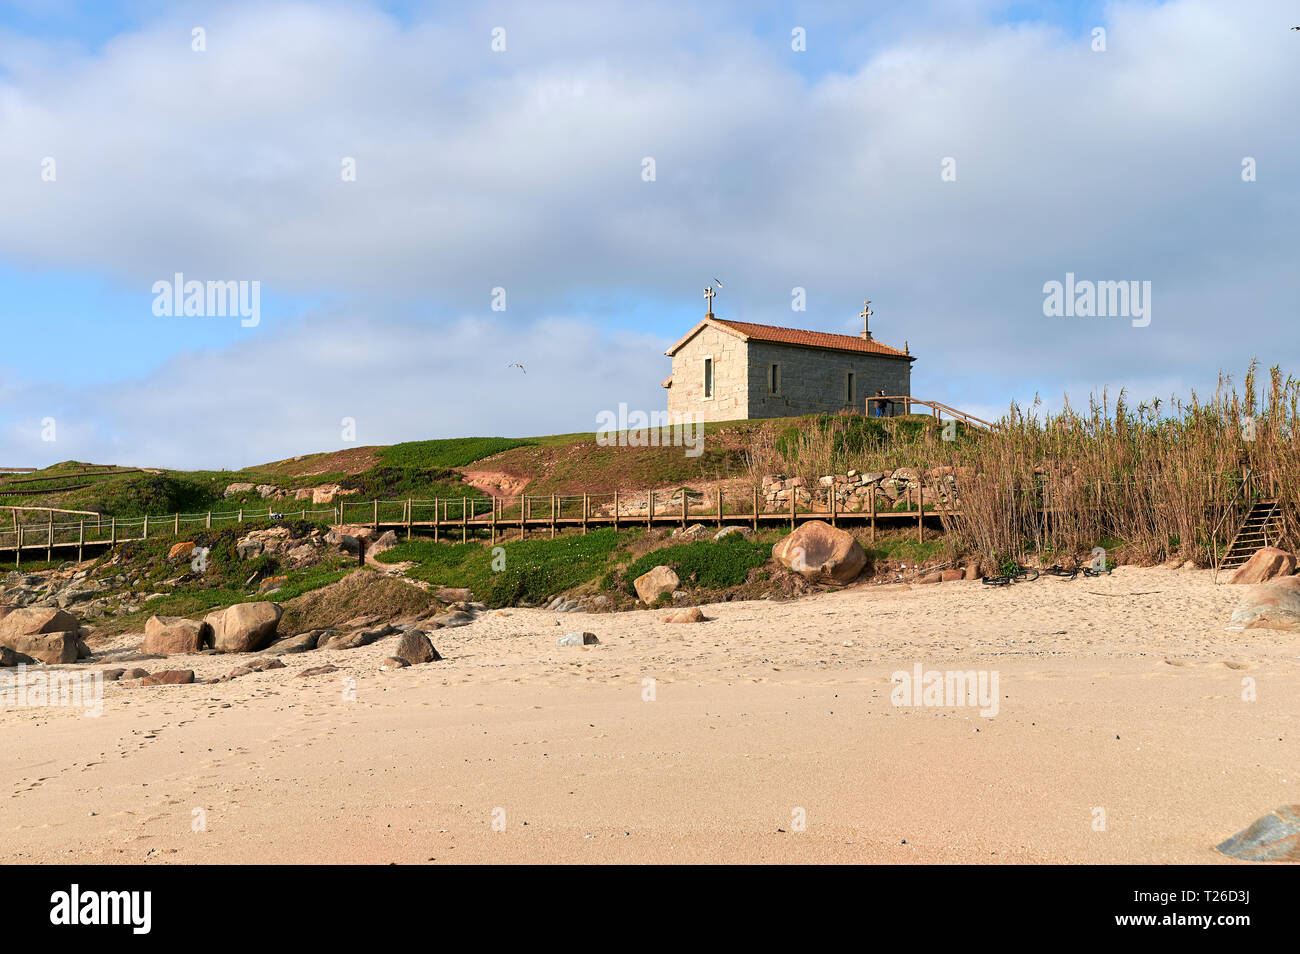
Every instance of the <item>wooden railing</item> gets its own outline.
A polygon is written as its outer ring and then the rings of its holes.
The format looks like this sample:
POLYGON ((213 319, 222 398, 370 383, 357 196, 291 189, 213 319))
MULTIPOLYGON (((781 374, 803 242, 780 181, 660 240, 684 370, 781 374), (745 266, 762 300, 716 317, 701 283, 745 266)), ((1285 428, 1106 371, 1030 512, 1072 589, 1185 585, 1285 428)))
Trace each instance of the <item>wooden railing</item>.
POLYGON ((727 494, 719 487, 709 492, 687 490, 538 495, 359 501, 338 501, 331 509, 282 512, 271 508, 124 518, 53 508, 0 507, 0 553, 12 553, 18 563, 25 552, 44 552, 46 561, 52 561, 56 552, 76 550, 78 562, 84 558, 85 549, 167 537, 180 539, 196 530, 250 522, 322 521, 337 525, 362 525, 378 530, 405 531, 408 540, 415 531, 431 531, 434 540, 456 535, 466 542, 471 533, 484 533, 494 543, 516 529, 521 540, 530 530, 548 532, 553 538, 561 529, 624 528, 678 525, 683 528, 694 522, 745 524, 756 530, 763 524, 788 524, 792 529, 803 520, 869 524, 874 539, 876 524, 915 526, 919 540, 924 538, 925 520, 959 515, 957 510, 944 507, 923 489, 896 504, 905 509, 877 510, 875 493, 867 495, 866 509, 848 510, 836 500, 836 487, 806 487, 811 499, 802 502, 792 493, 789 505, 770 510, 757 487, 727 494))
POLYGON ((869 397, 866 404, 868 416, 871 416, 872 408, 871 402, 882 400, 902 405, 904 414, 912 414, 914 404, 930 408, 932 416, 937 420, 942 420, 942 416, 946 413, 952 418, 967 424, 990 430, 995 429, 997 425, 941 402, 914 398, 909 395, 900 395, 896 396, 869 397))

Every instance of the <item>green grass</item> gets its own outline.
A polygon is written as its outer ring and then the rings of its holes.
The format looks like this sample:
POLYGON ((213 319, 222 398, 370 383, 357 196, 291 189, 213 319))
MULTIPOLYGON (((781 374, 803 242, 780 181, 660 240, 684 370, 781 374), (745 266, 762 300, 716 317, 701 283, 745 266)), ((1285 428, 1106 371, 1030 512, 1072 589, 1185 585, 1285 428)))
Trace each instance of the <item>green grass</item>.
POLYGON ((474 437, 406 442, 386 447, 378 452, 378 457, 388 467, 443 468, 459 468, 500 452, 522 446, 530 446, 537 443, 530 439, 518 439, 495 437, 474 437))
POLYGON ((924 564, 930 561, 940 559, 945 553, 943 539, 934 539, 919 543, 913 536, 900 536, 890 538, 878 537, 874 545, 865 548, 869 559, 872 563, 885 561, 924 564))
MULTIPOLYGON (((269 526, 264 523, 248 523, 201 531, 191 537, 197 547, 208 548, 205 572, 172 590, 165 582, 192 571, 189 559, 169 563, 165 557, 176 541, 170 538, 120 544, 121 568, 107 567, 103 575, 126 574, 130 581, 141 580, 130 587, 138 597, 160 591, 161 596, 140 604, 141 610, 97 621, 97 628, 104 633, 141 629, 150 615, 196 616, 235 603, 269 600, 282 602, 340 579, 354 568, 356 559, 334 554, 319 564, 299 570, 282 568, 276 556, 265 554, 251 560, 241 560, 235 552, 235 542, 249 531, 269 526), (258 583, 271 576, 287 577, 277 592, 258 595, 258 583), (246 582, 255 572, 258 576, 251 582, 246 582)), ((312 525, 302 522, 291 525, 295 532, 305 532, 312 525)))
POLYGON ((612 528, 603 528, 584 535, 563 536, 555 538, 505 542, 493 549, 478 543, 448 544, 424 540, 407 541, 379 555, 378 560, 387 563, 414 561, 420 565, 408 571, 408 576, 436 585, 470 588, 478 599, 494 607, 510 605, 523 601, 538 603, 571 588, 599 579, 608 569, 616 553, 640 531, 618 533, 612 528))
POLYGON ((28 558, 19 563, 12 560, 0 562, 0 571, 5 573, 15 570, 21 573, 36 573, 55 569, 63 565, 63 561, 53 561, 35 560, 28 558))
POLYGON ((456 472, 442 467, 404 467, 382 466, 354 476, 340 478, 337 482, 346 489, 356 489, 360 493, 344 498, 351 504, 375 499, 390 500, 409 498, 425 500, 454 497, 484 497, 480 490, 462 482, 456 472))
POLYGON ((738 534, 732 534, 719 541, 706 540, 674 545, 647 553, 635 561, 622 572, 629 592, 633 592, 632 581, 656 566, 669 566, 675 571, 684 584, 706 588, 722 588, 739 585, 745 582, 750 570, 765 563, 771 557, 772 543, 750 541, 738 534))
POLYGON ((181 616, 193 617, 237 603, 268 601, 283 603, 302 594, 338 581, 354 569, 354 564, 343 568, 319 566, 288 574, 289 578, 274 592, 259 594, 241 585, 226 583, 186 589, 166 594, 142 604, 143 608, 137 612, 113 617, 111 621, 113 630, 143 629, 145 621, 152 615, 181 616))

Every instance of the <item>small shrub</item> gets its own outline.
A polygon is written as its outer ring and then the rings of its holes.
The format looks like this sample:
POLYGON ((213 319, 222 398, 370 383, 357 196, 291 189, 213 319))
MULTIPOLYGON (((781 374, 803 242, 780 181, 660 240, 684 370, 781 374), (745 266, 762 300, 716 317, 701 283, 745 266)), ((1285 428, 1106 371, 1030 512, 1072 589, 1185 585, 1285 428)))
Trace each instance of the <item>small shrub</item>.
POLYGON ((627 567, 622 574, 629 592, 635 592, 631 582, 657 565, 670 566, 682 580, 702 588, 722 588, 740 585, 746 581, 750 569, 765 563, 771 556, 772 544, 753 542, 735 533, 718 541, 699 541, 671 546, 647 553, 627 567))

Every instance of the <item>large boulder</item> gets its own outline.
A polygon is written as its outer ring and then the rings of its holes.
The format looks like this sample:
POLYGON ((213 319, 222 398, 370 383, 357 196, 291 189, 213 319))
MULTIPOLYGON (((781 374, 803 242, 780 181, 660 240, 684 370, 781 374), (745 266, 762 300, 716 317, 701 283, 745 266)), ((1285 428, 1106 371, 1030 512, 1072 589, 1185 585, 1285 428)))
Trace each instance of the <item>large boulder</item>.
POLYGON ((390 623, 383 623, 378 626, 355 630, 331 636, 327 638, 323 637, 318 641, 318 648, 336 650, 353 649, 369 645, 391 634, 396 630, 390 623))
POLYGON ((709 621, 708 619, 699 608, 694 606, 675 611, 662 620, 666 623, 696 623, 709 621))
POLYGON ((0 617, 0 644, 4 644, 4 640, 12 636, 22 636, 35 634, 74 631, 78 629, 79 625, 75 617, 64 611, 48 607, 31 607, 14 609, 0 617))
POLYGON ((425 633, 417 629, 409 629, 399 639, 393 656, 404 661, 408 664, 413 665, 441 660, 442 658, 425 633))
POLYGON ((209 625, 205 622, 192 620, 181 617, 165 617, 154 615, 147 619, 141 652, 165 656, 174 654, 195 653, 201 651, 209 635, 209 625))
POLYGON ((225 609, 208 615, 204 621, 211 629, 212 647, 221 652, 250 652, 261 648, 273 637, 283 611, 280 605, 270 602, 252 602, 233 605, 225 609))
POLYGON ((1226 855, 1243 860, 1258 862, 1300 862, 1300 804, 1280 807, 1273 812, 1258 819, 1249 826, 1218 845, 1217 850, 1226 855))
POLYGON ((312 502, 315 504, 328 504, 333 503, 335 496, 342 491, 338 484, 332 485, 323 485, 312 490, 312 502))
POLYGON ((177 543, 170 548, 166 559, 170 563, 185 559, 189 559, 195 550, 196 544, 192 541, 186 541, 177 543))
POLYGON ((635 579, 633 585, 638 597, 648 605, 653 603, 661 594, 670 593, 677 589, 680 584, 679 576, 669 567, 660 565, 653 568, 635 579))
POLYGON ((1263 628, 1300 631, 1300 577, 1290 576, 1271 582, 1251 587, 1245 594, 1233 612, 1229 624, 1229 628, 1263 628))
POLYGON ((12 650, 48 664, 74 663, 80 658, 79 647, 80 641, 77 631, 64 633, 43 633, 11 638, 8 647, 12 650))
POLYGON ((789 569, 803 576, 811 582, 845 584, 855 580, 867 563, 865 551, 852 535, 821 521, 810 521, 803 524, 776 545, 773 550, 773 556, 789 569))
POLYGON ((374 538, 367 546, 367 554, 371 556, 376 556, 384 552, 397 546, 399 542, 395 531, 389 530, 374 538))
POLYGON ((0 646, 50 664, 75 662, 78 658, 79 624, 75 617, 65 611, 48 607, 29 607, 12 610, 0 619, 0 646))
POLYGON ((37 661, 26 654, 17 652, 7 647, 0 647, 0 667, 12 667, 22 664, 29 665, 33 664, 37 661))
POLYGON ((1278 577, 1291 576, 1295 571, 1297 563, 1295 555, 1279 548, 1267 546, 1257 551, 1248 561, 1240 566, 1228 582, 1234 584, 1261 584, 1278 577))
POLYGON ((291 637, 285 637, 275 642, 262 651, 280 654, 292 654, 316 650, 319 640, 333 635, 332 631, 326 630, 311 630, 291 637))
POLYGON ((164 670, 147 675, 141 679, 140 686, 178 685, 192 684, 194 680, 194 672, 190 670, 164 670))

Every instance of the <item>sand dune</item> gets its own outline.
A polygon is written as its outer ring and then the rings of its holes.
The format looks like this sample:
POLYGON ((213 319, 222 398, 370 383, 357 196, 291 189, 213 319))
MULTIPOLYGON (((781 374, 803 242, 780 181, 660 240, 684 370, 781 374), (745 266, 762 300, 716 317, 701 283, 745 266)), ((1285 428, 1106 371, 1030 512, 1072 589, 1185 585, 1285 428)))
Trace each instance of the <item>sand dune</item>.
MULTIPOLYGON (((778 862, 1227 862, 1212 846, 1277 805, 1299 801, 1300 643, 1292 633, 1223 630, 1239 589, 1211 584, 1209 572, 1122 568, 1102 579, 1050 579, 995 590, 976 583, 855 588, 787 603, 751 602, 708 606, 709 624, 665 626, 659 612, 589 615, 517 609, 484 613, 474 624, 433 634, 444 661, 388 673, 377 671, 393 639, 359 649, 285 656, 286 667, 221 684, 147 688, 106 684, 102 718, 56 708, 4 709, 0 763, 10 788, 0 827, 0 858, 13 862, 778 862), (929 669, 998 671, 998 715, 984 719, 974 707, 895 707, 890 675, 918 663, 929 669), (558 649, 555 637, 574 628, 597 632, 600 646, 558 649), (341 670, 307 679, 295 673, 327 661, 341 670), (1243 679, 1254 680, 1258 701, 1243 700, 1243 679)), ((236 668, 242 657, 191 656, 166 663, 210 678, 236 668)))

